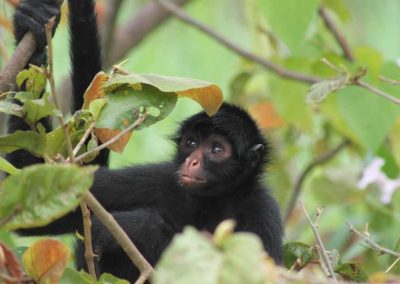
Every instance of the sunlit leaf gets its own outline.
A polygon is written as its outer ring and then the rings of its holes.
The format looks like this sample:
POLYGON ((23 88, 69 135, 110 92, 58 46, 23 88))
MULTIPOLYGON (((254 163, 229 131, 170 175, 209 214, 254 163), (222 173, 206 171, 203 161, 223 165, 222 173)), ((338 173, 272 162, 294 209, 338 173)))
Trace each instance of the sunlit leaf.
POLYGON ((126 280, 118 278, 115 276, 107 273, 103 273, 105 274, 102 274, 98 281, 98 284, 128 284, 130 283, 126 280))
POLYGON ((156 268, 154 276, 154 283, 161 284, 173 283, 177 284, 192 283, 190 284, 218 283, 219 275, 219 270, 222 264, 223 258, 217 248, 213 246, 212 242, 204 237, 201 233, 190 227, 184 229, 183 233, 175 236, 170 246, 164 252, 156 268))
POLYGON ((95 167, 80 167, 73 165, 61 165, 40 164, 25 168, 18 173, 8 177, 3 181, 0 193, 0 222, 6 222, 5 229, 11 229, 35 227, 45 225, 58 218, 75 208, 93 183, 95 167))
POLYGON ((265 272, 263 264, 263 261, 265 253, 260 239, 256 235, 248 233, 236 233, 225 241, 222 248, 224 252, 224 259, 221 272, 220 270, 220 279, 218 283, 225 284, 238 284, 245 283, 252 284, 263 283, 265 280, 265 272))
POLYGON ((0 170, 1 170, 9 174, 15 174, 19 172, 20 170, 16 168, 10 163, 6 160, 4 158, 0 157, 0 170))
POLYGON ((30 67, 29 69, 25 69, 20 72, 17 76, 16 81, 19 88, 21 88, 22 84, 25 83, 25 87, 26 91, 35 93, 38 97, 39 96, 45 88, 46 84, 46 77, 43 72, 39 67, 30 67))
POLYGON ((23 256, 23 263, 27 273, 31 277, 40 284, 44 284, 48 283, 53 284, 57 284, 67 266, 70 254, 70 250, 58 240, 50 239, 44 239, 36 242, 30 246, 23 256))
POLYGON ((23 149, 35 154, 40 155, 44 153, 46 145, 46 141, 44 136, 32 131, 19 131, 19 130, 11 134, 0 136, 0 152, 9 153, 21 149, 23 149))
POLYGON ((64 272, 59 282, 59 284, 70 284, 74 283, 85 284, 98 284, 98 282, 90 276, 87 272, 83 271, 77 271, 69 267, 67 267, 64 272))

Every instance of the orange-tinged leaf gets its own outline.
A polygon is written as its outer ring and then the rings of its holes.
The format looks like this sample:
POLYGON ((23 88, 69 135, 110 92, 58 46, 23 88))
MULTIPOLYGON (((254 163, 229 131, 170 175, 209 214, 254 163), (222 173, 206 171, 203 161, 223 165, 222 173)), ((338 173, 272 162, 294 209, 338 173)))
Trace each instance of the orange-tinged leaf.
POLYGON ((212 115, 217 112, 219 108, 223 102, 223 95, 221 90, 218 86, 214 85, 210 85, 200 89, 189 89, 181 92, 177 92, 178 96, 188 97, 198 102, 202 107, 208 115, 212 115))
MULTIPOLYGON (((95 128, 94 130, 96 137, 102 142, 100 143, 105 143, 121 132, 121 130, 102 128, 95 128)), ((122 136, 119 140, 112 144, 108 146, 109 149, 116 152, 121 153, 122 153, 129 140, 131 136, 132 132, 131 132, 122 136)))
POLYGON ((87 109, 92 101, 101 98, 105 97, 105 93, 104 92, 103 87, 105 83, 109 78, 107 74, 103 72, 98 72, 87 89, 84 95, 84 102, 83 109, 87 109))
POLYGON ((250 107, 249 111, 253 117, 257 122, 260 128, 264 129, 268 129, 281 127, 284 123, 283 119, 278 115, 272 103, 268 102, 266 103, 262 103, 256 104, 250 107))
POLYGON ((198 102, 204 109, 207 114, 212 115, 217 111, 222 104, 223 98, 222 90, 216 85, 212 83, 200 80, 180 77, 163 76, 154 74, 118 74, 111 77, 105 85, 106 92, 112 92, 116 89, 124 85, 134 86, 138 83, 149 85, 168 95, 168 93, 174 93, 182 97, 188 97, 198 102))
POLYGON ((58 240, 50 239, 44 239, 36 242, 23 254, 23 261, 27 274, 39 283, 58 283, 67 265, 70 254, 70 250, 58 240))
POLYGON ((4 284, 19 283, 22 281, 23 277, 23 272, 18 260, 18 259, 14 253, 4 244, 0 243, 0 272, 15 281, 10 281, 4 280, 4 284))

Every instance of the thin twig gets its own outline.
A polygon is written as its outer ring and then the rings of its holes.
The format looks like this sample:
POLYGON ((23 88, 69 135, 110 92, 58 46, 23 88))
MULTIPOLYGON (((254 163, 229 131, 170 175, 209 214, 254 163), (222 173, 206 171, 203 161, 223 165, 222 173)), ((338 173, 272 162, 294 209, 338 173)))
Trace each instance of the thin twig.
POLYGON ((361 80, 355 80, 351 83, 353 84, 366 89, 371 92, 384 98, 398 105, 400 105, 400 99, 397 98, 392 96, 373 86, 368 84, 361 80))
MULTIPOLYGON (((55 22, 55 17, 52 17, 49 21, 45 26, 46 36, 48 48, 49 58, 49 72, 46 71, 47 76, 50 84, 51 94, 53 98, 55 107, 60 110, 57 97, 56 92, 54 77, 53 59, 52 36, 52 30, 54 26, 55 22)), ((57 117, 61 126, 63 130, 67 149, 71 163, 75 162, 74 161, 73 149, 71 139, 68 132, 64 119, 62 115, 57 117)))
POLYGON ((347 224, 349 227, 349 229, 364 240, 368 246, 368 247, 377 252, 381 254, 387 254, 393 256, 397 258, 400 258, 400 252, 396 252, 394 251, 381 246, 374 241, 370 238, 364 234, 358 231, 351 223, 347 223, 347 224))
POLYGON ((121 247, 126 253, 131 260, 136 266, 140 270, 141 274, 139 278, 136 282, 137 284, 143 283, 150 277, 153 272, 153 268, 143 256, 132 242, 129 237, 125 232, 119 225, 110 213, 106 211, 90 192, 85 195, 85 201, 86 203, 92 211, 113 236, 117 242, 121 245, 121 247))
POLYGON ((396 86, 400 86, 400 81, 385 77, 386 76, 381 75, 380 74, 379 79, 382 81, 390 84, 396 86))
POLYGON ((127 133, 140 126, 146 118, 148 114, 149 113, 145 113, 140 115, 138 119, 128 127, 113 137, 113 138, 106 142, 79 156, 75 158, 75 162, 79 162, 86 157, 94 153, 106 148, 110 145, 116 142, 123 136, 127 133))
POLYGON ((94 278, 92 279, 97 279, 96 277, 96 273, 94 263, 94 256, 92 243, 91 228, 92 223, 91 222, 90 215, 90 211, 87 207, 86 203, 83 201, 80 202, 80 206, 82 213, 83 218, 84 234, 84 238, 85 252, 84 254, 88 269, 89 274, 94 278))
POLYGON ((0 94, 8 91, 13 88, 17 74, 26 66, 29 60, 36 49, 37 45, 34 36, 31 32, 27 32, 22 39, 18 45, 10 59, 5 67, 0 74, 0 94))
MULTIPOLYGON (((299 202, 302 207, 304 213, 311 227, 315 237, 318 245, 320 249, 322 259, 321 260, 321 261, 326 267, 330 275, 327 276, 333 277, 331 278, 335 281, 336 281, 336 277, 333 269, 332 264, 321 238, 318 232, 318 223, 313 223, 303 203, 301 201, 299 202)), ((318 214, 321 214, 321 210, 319 209, 318 214)), ((319 220, 319 218, 316 219, 319 220)))
POLYGON ((400 260, 400 258, 397 258, 385 271, 384 273, 389 273, 393 268, 400 260))
POLYGON ((341 32, 334 22, 333 20, 324 6, 320 6, 319 13, 324 22, 326 26, 332 33, 335 38, 335 39, 340 46, 344 53, 345 58, 351 62, 355 61, 354 60, 354 57, 350 48, 348 42, 346 38, 341 32))
POLYGON ((297 180, 294 187, 285 212, 284 220, 285 224, 288 220, 290 215, 293 210, 301 192, 303 183, 310 173, 318 166, 323 164, 331 159, 345 147, 350 144, 349 140, 345 139, 333 149, 326 152, 321 155, 311 162, 305 169, 301 174, 297 180))
POLYGON ((175 15, 178 18, 184 22, 194 27, 217 41, 224 46, 240 55, 245 58, 258 64, 264 67, 268 70, 280 76, 281 77, 293 80, 312 84, 323 80, 323 78, 307 75, 286 69, 281 66, 274 63, 252 53, 238 46, 209 27, 191 17, 181 9, 170 1, 162 0, 154 0, 158 3, 164 8, 175 15))
POLYGON ((77 155, 81 148, 84 144, 87 139, 91 133, 95 125, 95 124, 93 121, 86 130, 84 134, 79 142, 73 150, 73 153, 74 157, 77 155))

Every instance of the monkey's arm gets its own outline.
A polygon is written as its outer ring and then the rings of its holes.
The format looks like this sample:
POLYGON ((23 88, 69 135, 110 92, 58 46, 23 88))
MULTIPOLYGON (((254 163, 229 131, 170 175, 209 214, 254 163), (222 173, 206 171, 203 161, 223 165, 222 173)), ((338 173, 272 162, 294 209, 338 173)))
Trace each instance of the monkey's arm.
MULTIPOLYGON (((60 8, 57 0, 23 0, 18 6, 14 15, 14 23, 16 42, 18 44, 26 32, 30 31, 34 34, 37 44, 37 48, 28 63, 40 66, 46 64, 46 55, 45 50, 46 44, 45 25, 51 17, 55 16, 56 18, 53 34, 60 18, 60 8)), ((7 155, 6 158, 14 165, 19 168, 42 162, 42 159, 35 157, 26 151, 22 150, 19 150, 7 155)), ((12 133, 18 130, 30 130, 30 127, 24 122, 22 118, 15 116, 10 116, 8 123, 8 133, 12 133)), ((48 132, 50 129, 50 120, 47 118, 40 121, 48 132)))

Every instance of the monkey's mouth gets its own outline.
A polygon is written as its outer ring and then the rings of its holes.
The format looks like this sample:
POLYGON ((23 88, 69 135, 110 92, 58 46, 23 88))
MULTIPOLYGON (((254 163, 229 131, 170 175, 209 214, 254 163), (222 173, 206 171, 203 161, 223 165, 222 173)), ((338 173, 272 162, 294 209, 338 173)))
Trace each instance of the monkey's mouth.
POLYGON ((199 178, 186 175, 182 175, 180 179, 180 180, 183 185, 187 185, 202 184, 206 183, 206 180, 199 178))

